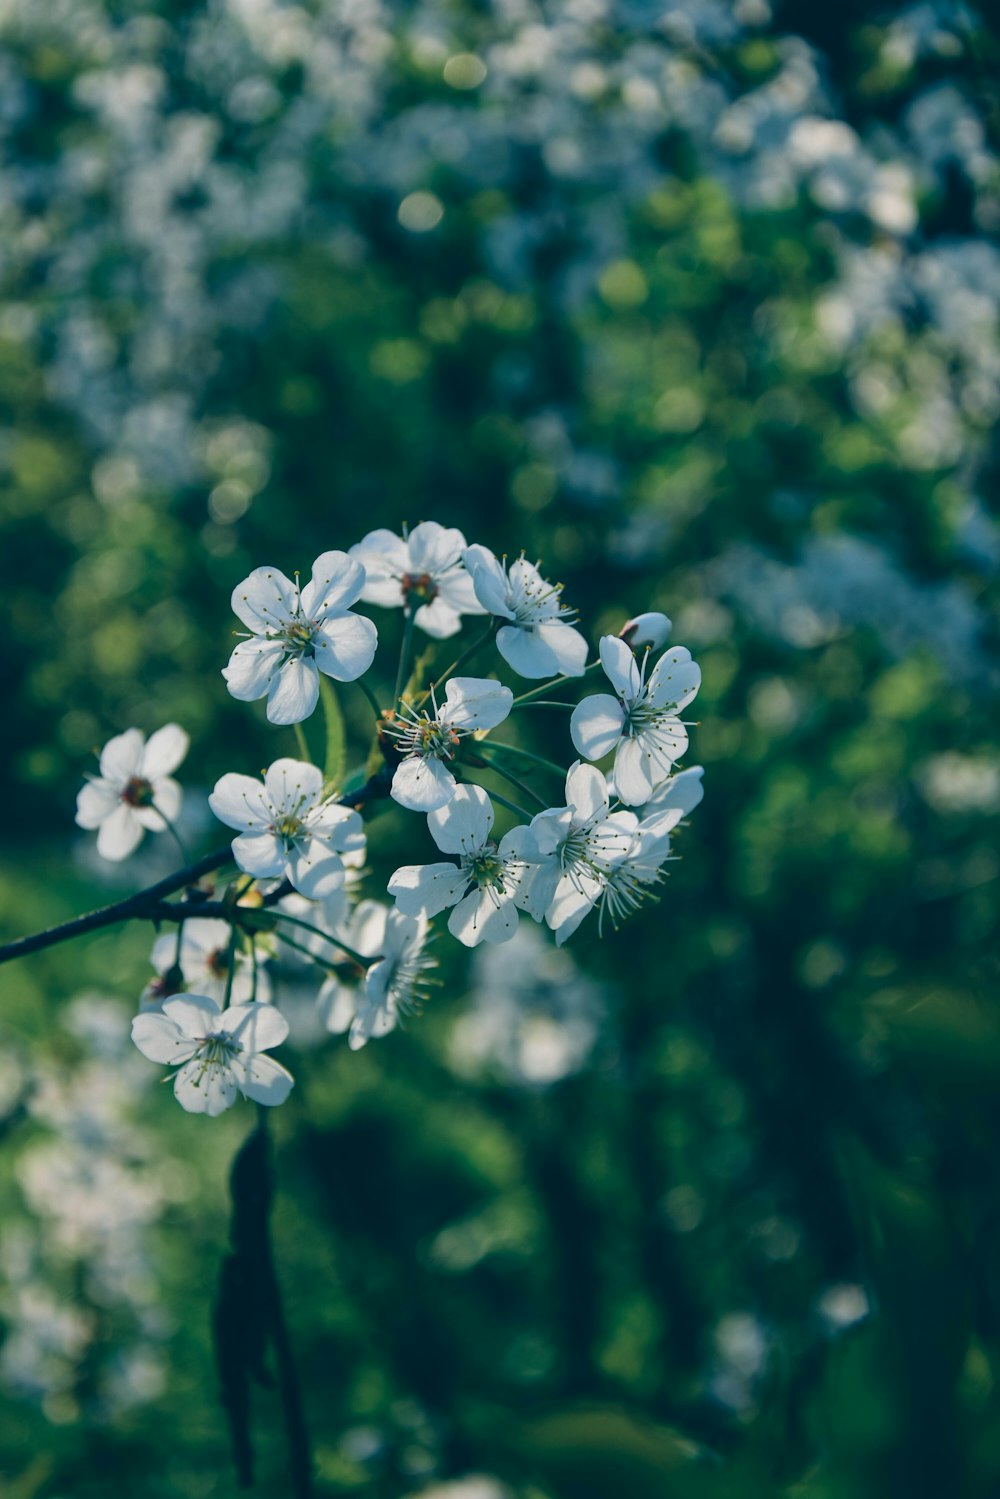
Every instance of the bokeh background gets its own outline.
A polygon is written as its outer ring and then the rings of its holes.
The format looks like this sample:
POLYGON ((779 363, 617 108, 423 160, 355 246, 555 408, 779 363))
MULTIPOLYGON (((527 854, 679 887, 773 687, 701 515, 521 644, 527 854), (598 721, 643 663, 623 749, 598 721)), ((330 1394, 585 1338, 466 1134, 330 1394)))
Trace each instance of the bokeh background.
MULTIPOLYGON (((224 769, 252 770, 293 746, 224 693, 232 585, 262 561, 290 570, 379 526, 436 518, 499 550, 542 557, 595 638, 641 608, 663 608, 705 670, 693 747, 707 786, 660 902, 602 943, 588 927, 561 953, 538 930, 470 960, 442 949, 444 986, 420 1021, 358 1055, 318 1028, 307 988, 288 985, 298 1090, 277 1118, 276 1249, 315 1442, 319 1494, 367 1499, 534 1499, 989 1496, 1000 1489, 1000 1013, 997 1006, 998 749, 996 419, 1000 406, 1000 47, 986 6, 695 0, 302 0, 1 0, 0 17, 0 581, 5 935, 77 913, 170 867, 160 843, 113 870, 72 825, 74 796, 94 748, 119 729, 178 720, 191 731, 187 833, 210 847, 203 792, 224 769)), ((210 1340, 211 1303, 228 1232, 227 1169, 253 1114, 187 1118, 126 1041, 153 934, 131 926, 3 968, 0 981, 0 1492, 11 1499, 234 1494, 210 1340)), ((278 1398, 262 1390, 254 1401, 261 1493, 287 1493, 278 1398)), ((560 759, 570 751, 563 716, 535 714, 531 742, 560 759)), ((372 824, 376 891, 402 824, 372 824)), ((379 614, 388 660, 398 622, 379 614)), ((365 703, 346 697, 360 736, 365 703)))

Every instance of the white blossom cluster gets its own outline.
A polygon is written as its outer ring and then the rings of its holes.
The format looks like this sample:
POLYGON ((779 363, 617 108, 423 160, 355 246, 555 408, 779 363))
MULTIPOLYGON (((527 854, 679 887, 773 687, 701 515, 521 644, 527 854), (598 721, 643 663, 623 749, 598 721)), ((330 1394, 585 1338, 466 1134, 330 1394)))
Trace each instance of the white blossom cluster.
MULTIPOLYGON (((174 1095, 187 1111, 218 1114, 241 1096, 270 1107, 288 1098, 293 1077, 270 1053, 289 1033, 271 980, 286 945, 315 968, 317 1009, 329 1032, 347 1032, 352 1049, 387 1034, 425 998, 435 960, 428 951, 432 920, 447 914, 447 931, 465 947, 509 942, 523 918, 547 926, 561 946, 593 911, 599 933, 629 917, 662 883, 676 827, 702 798, 701 767, 677 768, 689 745, 686 711, 700 688, 700 670, 684 647, 663 648, 672 626, 662 613, 642 614, 600 641, 596 660, 561 589, 523 556, 509 562, 433 521, 400 536, 376 530, 349 551, 323 552, 305 585, 272 567, 258 567, 233 590, 232 607, 244 630, 222 674, 233 698, 263 702, 268 723, 297 733, 300 754, 276 758, 259 778, 234 770, 220 777, 209 797, 210 810, 233 834, 230 854, 239 874, 208 914, 196 904, 177 907, 177 931, 159 935, 151 953, 154 972, 132 1026, 133 1041, 146 1058, 172 1068, 174 1095), (360 896, 366 854, 365 807, 380 796, 421 817, 440 859, 399 864, 386 885, 392 904, 360 896), (565 709, 575 761, 559 765, 496 733, 532 706, 565 709), (354 766, 343 753, 344 723, 335 684, 359 683, 375 716, 372 743, 354 766), (401 647, 392 691, 375 665, 379 632, 358 604, 402 610, 401 647), (414 634, 449 643, 469 616, 480 631, 436 677, 413 650, 414 634), (467 676, 458 670, 493 645, 499 670, 537 684, 517 692, 494 675, 467 676), (303 726, 321 702, 327 730, 323 768, 312 762, 303 726), (600 668, 608 688, 573 701, 558 696, 600 668)), ((100 773, 79 792, 77 822, 98 832, 98 851, 109 860, 126 858, 146 831, 176 833, 181 791, 172 776, 188 748, 183 730, 169 724, 146 740, 136 728, 109 740, 100 758, 100 773)), ((415 851, 427 839, 410 824, 415 851)))

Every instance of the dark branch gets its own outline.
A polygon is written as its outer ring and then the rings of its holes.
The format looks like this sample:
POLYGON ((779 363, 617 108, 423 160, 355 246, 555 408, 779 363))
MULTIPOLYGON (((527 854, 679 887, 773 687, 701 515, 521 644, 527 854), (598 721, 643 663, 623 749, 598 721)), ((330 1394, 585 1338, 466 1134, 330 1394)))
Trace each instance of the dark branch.
MULTIPOLYGON (((38 933, 18 939, 0 947, 0 964, 42 950, 66 940, 131 919, 174 920, 193 914, 221 914, 214 905, 198 900, 196 891, 185 903, 165 904, 166 897, 195 885, 199 879, 233 860, 228 846, 208 855, 134 895, 38 933)), ((360 811, 369 802, 388 797, 392 773, 384 765, 355 791, 341 798, 338 804, 360 811)), ((269 906, 293 888, 283 881, 265 900, 269 906)))

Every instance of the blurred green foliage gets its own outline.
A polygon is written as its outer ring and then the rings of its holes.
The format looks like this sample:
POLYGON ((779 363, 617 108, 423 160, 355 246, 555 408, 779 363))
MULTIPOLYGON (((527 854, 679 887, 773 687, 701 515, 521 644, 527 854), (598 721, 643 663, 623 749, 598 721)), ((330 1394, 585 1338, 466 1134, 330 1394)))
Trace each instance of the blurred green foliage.
MULTIPOLYGON (((123 727, 179 720, 192 732, 189 803, 225 769, 254 770, 293 744, 224 692, 232 586, 263 561, 291 571, 377 527, 435 518, 498 550, 542 557, 593 638, 643 608, 664 608, 705 671, 693 748, 707 787, 662 900, 603 943, 587 928, 573 942, 578 984, 599 986, 602 1020, 588 1058, 549 1081, 455 1064, 454 1027, 490 983, 449 953, 441 998, 406 1029, 356 1055, 331 1038, 294 1056, 297 1090, 275 1121, 280 1189, 275 1244, 315 1442, 319 1493, 386 1499, 483 1472, 521 1499, 992 1496, 1000 1484, 1000 1329, 997 632, 994 422, 999 406, 996 38, 979 12, 943 5, 888 10, 687 6, 677 35, 639 3, 586 29, 581 9, 276 7, 66 3, 46 15, 17 4, 0 9, 5 258, 0 259, 0 563, 5 783, 3 927, 11 936, 89 908, 115 891, 72 828, 73 798, 92 749, 123 727), (799 161, 788 121, 847 120, 877 165, 852 157, 843 202, 804 174, 774 195, 741 184, 799 161), (685 122, 652 112, 647 49, 662 47, 693 102, 685 122), (532 25, 548 29, 556 60, 503 93, 504 56, 532 25), (912 112, 944 88, 956 121, 950 156, 912 112), (753 137, 726 168, 708 153, 717 119, 753 137), (766 90, 809 75, 784 117, 766 90), (567 168, 576 128, 594 163, 567 168)), ((210 1346, 210 1304, 227 1240, 226 1171, 250 1118, 189 1119, 154 1085, 137 1106, 151 1142, 136 1179, 174 1182, 148 1251, 160 1310, 143 1329, 166 1360, 163 1390, 115 1407, 84 1358, 68 1390, 0 1381, 0 1492, 12 1498, 233 1493, 210 1346)), ((60 1118, 29 1101, 38 1073, 66 1087, 88 1052, 63 1019, 77 992, 119 996, 122 1033, 147 973, 149 933, 127 928, 1 970, 0 1034, 12 1077, 0 1169, 4 1347, 19 1334, 25 1155, 60 1118)), ((95 1368, 131 1337, 58 1245, 48 1266, 56 1303, 85 1310, 95 1368)), ((254 1396, 262 1492, 285 1492, 277 1396, 254 1396)), ((564 719, 534 714, 532 744, 559 759, 569 752, 564 719)), ((371 824, 374 892, 396 856, 389 819, 371 824)), ((363 747, 367 705, 346 691, 347 732, 363 747)), ((396 622, 377 615, 390 663, 396 622)), ((135 878, 162 870, 146 852, 135 878)))

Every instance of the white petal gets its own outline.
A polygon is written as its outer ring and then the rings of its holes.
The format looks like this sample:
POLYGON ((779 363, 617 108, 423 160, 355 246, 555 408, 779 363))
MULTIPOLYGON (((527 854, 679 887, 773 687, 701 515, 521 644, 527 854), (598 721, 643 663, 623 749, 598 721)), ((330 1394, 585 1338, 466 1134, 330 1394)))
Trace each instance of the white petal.
POLYGON ((492 729, 507 718, 513 704, 513 694, 510 689, 493 680, 464 677, 456 677, 449 680, 446 687, 446 701, 439 714, 439 718, 455 727, 469 730, 492 729))
POLYGON ((254 829, 263 830, 270 826, 272 813, 260 781, 238 773, 227 773, 218 780, 208 799, 211 810, 223 824, 240 831, 254 829))
POLYGON ((196 1041, 217 1030, 221 1016, 220 1007, 207 996, 196 994, 182 994, 169 999, 163 1004, 163 1014, 176 1025, 181 1033, 196 1041))
POLYGON ((189 746, 189 736, 179 725, 171 723, 156 731, 149 739, 142 754, 140 774, 151 781, 170 776, 183 761, 189 746))
POLYGON ((150 1061, 168 1065, 181 1063, 189 1059, 197 1048, 198 1042, 183 1034, 176 1024, 161 1013, 147 1012, 133 1018, 131 1027, 132 1039, 139 1051, 150 1061))
POLYGON ((273 1058, 262 1055, 253 1055, 234 1064, 238 1087, 245 1097, 261 1105, 276 1106, 286 1101, 294 1085, 294 1080, 290 1073, 273 1058))
POLYGON ((101 776, 121 788, 132 778, 140 773, 140 768, 144 746, 144 737, 139 729, 132 728, 108 741, 100 755, 100 768, 101 776))
POLYGON ((311 580, 302 592, 301 609, 306 618, 315 623, 331 610, 344 611, 360 597, 365 581, 365 568, 359 560, 342 551, 335 550, 322 553, 313 564, 311 580))
POLYGON ((409 916, 425 915, 431 918, 460 900, 468 887, 469 882, 465 874, 453 863, 403 866, 395 871, 388 882, 388 892, 395 897, 397 909, 409 916))
POLYGON ((496 642, 497 648, 501 655, 518 674, 529 679, 543 678, 559 674, 559 669, 555 654, 534 629, 511 625, 504 625, 497 631, 496 642))
POLYGON ((656 779, 654 762, 647 748, 640 739, 625 739, 620 744, 616 755, 614 771, 615 785, 618 795, 623 802, 630 806, 641 805, 646 802, 652 793, 656 779))
POLYGON ((269 687, 266 714, 271 724, 286 725, 300 722, 313 713, 318 700, 318 673, 316 660, 297 655, 286 660, 269 687))
POLYGON ((595 882, 590 882, 582 889, 564 878, 560 884, 546 914, 546 922, 556 935, 557 945, 562 945, 576 930, 592 909, 603 887, 595 882))
POLYGON ((472 578, 476 595, 486 612, 495 616, 510 619, 515 617, 509 605, 509 584, 504 570, 492 552, 480 545, 472 545, 463 551, 463 562, 472 578))
POLYGON ((623 698, 629 703, 634 703, 640 692, 640 674, 632 649, 621 639, 611 636, 603 636, 600 642, 600 657, 603 668, 618 696, 623 698))
POLYGON ((384 607, 399 607, 405 602, 400 579, 410 569, 409 550, 405 541, 389 530, 379 529, 370 533, 359 543, 351 547, 349 554, 365 567, 366 576, 361 598, 368 602, 384 607))
POLYGON ((359 902, 344 930, 345 941, 363 956, 375 956, 382 952, 390 908, 379 901, 369 899, 359 902))
POLYGON ((183 797, 181 788, 176 781, 168 777, 164 777, 155 782, 152 787, 154 800, 153 807, 137 807, 134 812, 142 825, 149 830, 156 832, 163 832, 168 822, 175 823, 180 813, 183 797))
POLYGON ((510 899, 501 898, 497 901, 488 890, 473 890, 456 906, 448 920, 448 930, 463 944, 470 947, 475 946, 484 941, 492 944, 504 942, 512 938, 516 930, 518 918, 517 908, 510 899))
POLYGON ((457 633, 461 627, 461 615, 440 595, 433 599, 431 603, 420 605, 414 616, 415 626, 434 639, 446 639, 457 633))
POLYGON ((230 694, 239 701, 255 701, 266 694, 286 653, 286 648, 282 642, 265 640, 262 636, 238 643, 233 651, 228 664, 221 673, 226 681, 230 694))
POLYGON ((643 613, 629 620, 619 634, 629 644, 634 651, 640 651, 647 646, 654 650, 659 649, 664 645, 669 636, 672 626, 671 620, 662 612, 652 611, 643 613))
POLYGON ((264 776, 264 787, 268 801, 275 812, 282 815, 301 814, 315 805, 322 793, 323 777, 319 768, 308 762, 288 757, 282 757, 272 763, 264 776))
POLYGON ((390 1003, 381 1003, 365 995, 361 998, 358 1012, 351 1026, 349 1036, 349 1045, 352 1050, 358 1050, 371 1038, 379 1039, 390 1033, 396 1027, 397 1017, 395 1009, 390 1003))
POLYGON ((102 857, 111 861, 120 861, 132 853, 142 838, 143 828, 133 809, 125 803, 121 803, 101 824, 98 832, 97 851, 102 857))
POLYGON ((274 835, 267 833, 247 833, 239 836, 232 841, 232 851, 234 859, 240 869, 256 878, 274 878, 284 875, 286 871, 286 858, 283 842, 274 835))
POLYGON ((366 846, 366 839, 364 823, 359 813, 334 803, 326 803, 310 811, 305 818, 308 831, 313 836, 320 838, 332 851, 342 854, 363 854, 366 846))
POLYGON ((537 628, 538 636, 552 652, 559 673, 570 676, 584 675, 588 653, 588 643, 582 633, 572 626, 558 620, 541 623, 537 628))
POLYGON ((401 805, 410 810, 427 813, 445 806, 454 794, 457 784, 453 775, 438 758, 412 755, 403 759, 396 768, 391 787, 391 796, 401 805))
POLYGON ((373 661, 377 646, 377 631, 373 622, 362 615, 347 612, 327 615, 313 639, 316 663, 325 674, 338 681, 354 681, 365 673, 373 661))
POLYGON ((596 694, 584 698, 573 711, 570 723, 570 733, 574 746, 583 757, 589 760, 599 760, 611 751, 617 744, 621 736, 625 720, 624 711, 618 699, 606 694, 596 694))
POLYGON ((606 815, 610 806, 605 776, 594 766, 578 762, 568 770, 566 785, 566 801, 574 809, 574 823, 585 823, 606 815))
POLYGON ((685 754, 689 742, 687 729, 678 718, 668 717, 650 725, 638 738, 652 755, 654 768, 653 778, 654 784, 659 784, 670 772, 671 764, 685 754))
POLYGON ((174 1079, 174 1095, 186 1112, 202 1113, 215 1117, 234 1103, 237 1095, 237 1083, 231 1066, 215 1064, 206 1065, 200 1058, 195 1057, 181 1068, 174 1079))
POLYGON ((694 699, 699 689, 701 681, 700 666, 690 659, 690 654, 684 647, 676 647, 666 653, 658 660, 649 677, 647 687, 650 702, 657 707, 665 707, 672 703, 680 710, 694 699))
POLYGON ((461 531, 454 528, 446 528, 434 521, 419 523, 409 534, 407 539, 412 573, 427 574, 434 578, 459 561, 466 546, 466 541, 461 531))
POLYGON ((311 900, 324 900, 343 885, 345 877, 343 861, 321 839, 310 838, 297 843, 287 858, 287 875, 294 888, 311 900))
POLYGON ((255 1003, 233 1005, 225 1010, 218 1022, 218 1029, 232 1035, 249 1054, 264 1051, 282 1043, 288 1036, 288 1024, 286 1019, 273 1005, 255 1003))
POLYGON ((357 991, 341 983, 331 975, 323 984, 317 997, 317 1009, 321 1020, 327 1030, 334 1034, 341 1034, 347 1030, 355 1016, 357 991))
POLYGON ((657 787, 646 807, 647 814, 676 809, 681 817, 694 810, 703 798, 704 792, 702 780, 704 772, 702 766, 695 766, 673 775, 667 780, 657 787))
POLYGON ((458 786, 449 804, 428 814, 428 828, 437 846, 442 852, 451 854, 470 853, 482 847, 487 840, 493 825, 494 815, 489 797, 482 787, 467 784, 458 786))
POLYGON ((443 601, 458 615, 482 616, 487 612, 477 597, 472 577, 462 565, 452 568, 436 580, 439 593, 439 601, 443 601))
POLYGON ((266 567, 256 569, 234 589, 231 599, 232 610, 245 625, 256 634, 263 635, 268 631, 280 630, 294 617, 298 589, 296 585, 277 569, 266 567))
POLYGON ((120 791, 117 786, 107 781, 101 779, 87 782, 81 789, 77 797, 76 823, 81 827, 90 830, 97 828, 119 805, 120 791))

